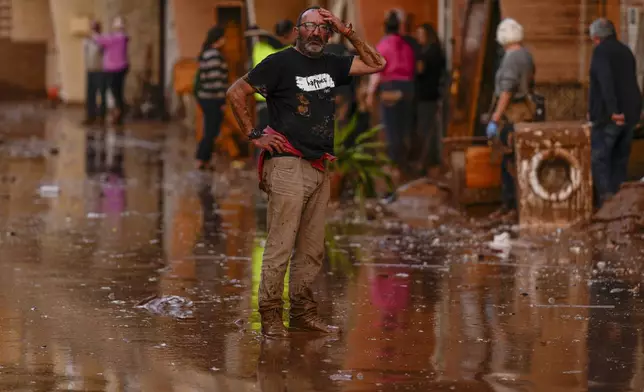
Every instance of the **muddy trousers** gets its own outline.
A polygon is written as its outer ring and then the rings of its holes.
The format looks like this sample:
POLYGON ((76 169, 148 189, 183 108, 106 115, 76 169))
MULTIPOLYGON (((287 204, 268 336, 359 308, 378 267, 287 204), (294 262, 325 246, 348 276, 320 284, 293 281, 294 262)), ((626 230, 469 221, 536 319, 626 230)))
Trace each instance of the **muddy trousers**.
POLYGON ((325 248, 324 237, 327 205, 330 197, 330 183, 328 174, 313 168, 308 161, 293 157, 275 157, 265 162, 263 174, 269 197, 267 212, 268 235, 263 256, 259 294, 259 310, 262 315, 274 311, 282 312, 282 298, 284 287, 284 278, 290 259, 289 295, 291 306, 290 314, 292 318, 317 313, 317 304, 313 298, 312 285, 322 266, 325 248))

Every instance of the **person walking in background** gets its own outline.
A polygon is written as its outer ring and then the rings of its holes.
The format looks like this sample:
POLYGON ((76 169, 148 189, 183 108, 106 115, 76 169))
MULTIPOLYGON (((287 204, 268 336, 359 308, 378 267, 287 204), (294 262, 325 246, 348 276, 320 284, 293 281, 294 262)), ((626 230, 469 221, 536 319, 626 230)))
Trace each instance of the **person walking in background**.
POLYGON ((125 108, 124 89, 126 76, 129 70, 128 49, 129 36, 125 33, 125 24, 123 18, 119 17, 114 19, 112 27, 113 31, 109 34, 102 35, 98 34, 94 34, 94 39, 103 49, 103 67, 107 81, 107 84, 114 99, 117 111, 115 123, 119 125, 123 123, 125 108))
MULTIPOLYGON (((83 41, 84 51, 84 56, 86 71, 86 117, 83 123, 85 125, 92 125, 98 118, 101 122, 105 120, 107 102, 106 101, 106 85, 105 76, 103 70, 103 58, 102 47, 92 39, 88 37, 83 41), (97 104, 97 92, 101 98, 100 111, 97 104)), ((99 22, 93 21, 91 28, 91 33, 97 35, 101 34, 101 26, 99 22)))
POLYGON ((371 77, 368 98, 368 106, 372 107, 376 92, 380 91, 381 116, 386 132, 389 158, 397 165, 399 169, 405 171, 410 166, 407 157, 408 148, 407 144, 413 128, 415 59, 413 49, 403 38, 400 33, 401 29, 401 20, 397 11, 389 11, 384 24, 386 36, 377 44, 377 49, 385 58, 388 64, 383 71, 371 77))
POLYGON ((589 111, 589 119, 592 123, 591 138, 591 155, 593 180, 595 189, 595 203, 598 208, 608 199, 618 192, 621 185, 626 179, 633 135, 635 127, 640 118, 642 107, 642 100, 636 73, 636 60, 629 47, 618 41, 613 23, 601 17, 590 25, 590 36, 595 47, 592 54, 590 68, 589 111))
POLYGON ((418 136, 423 143, 419 169, 423 175, 428 175, 428 168, 440 165, 441 161, 440 157, 442 136, 442 132, 437 115, 440 109, 442 80, 445 75, 446 67, 446 61, 444 52, 438 36, 432 24, 424 24, 417 29, 417 39, 421 47, 420 57, 417 63, 416 89, 417 95, 417 128, 418 136))
POLYGON ((534 85, 535 67, 533 58, 528 49, 523 46, 524 31, 522 26, 514 19, 506 18, 497 27, 496 40, 503 46, 505 53, 495 76, 495 92, 493 110, 488 123, 486 131, 488 138, 501 143, 493 143, 495 151, 500 152, 501 160, 502 200, 504 206, 489 217, 494 220, 499 219, 507 221, 516 220, 517 215, 516 206, 516 195, 513 133, 515 124, 521 122, 528 122, 533 120, 536 107, 530 97, 534 85))
POLYGON ((204 123, 203 135, 198 144, 196 153, 197 165, 198 170, 208 170, 212 169, 210 162, 213 154, 214 142, 219 135, 223 118, 223 109, 226 99, 226 92, 228 88, 228 67, 220 49, 225 43, 224 28, 215 25, 208 32, 198 59, 199 65, 195 86, 195 95, 204 116, 204 123))

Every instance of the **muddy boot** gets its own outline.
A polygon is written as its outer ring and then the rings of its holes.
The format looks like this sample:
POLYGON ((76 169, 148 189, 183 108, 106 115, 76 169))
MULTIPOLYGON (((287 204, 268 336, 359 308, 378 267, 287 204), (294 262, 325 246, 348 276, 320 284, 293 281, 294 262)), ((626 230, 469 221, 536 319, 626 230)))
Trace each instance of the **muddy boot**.
POLYGON ((317 303, 314 299, 312 290, 308 287, 300 285, 294 285, 291 281, 290 294, 291 307, 290 312, 290 328, 294 330, 298 330, 319 332, 329 334, 340 333, 340 328, 327 324, 318 316, 317 303))
POLYGON ((261 317, 261 324, 262 334, 267 337, 272 338, 288 338, 289 334, 283 323, 281 315, 281 309, 273 309, 266 311, 260 311, 261 317))
POLYGON ((341 332, 339 327, 327 324, 319 315, 314 313, 295 317, 291 316, 290 321, 290 328, 294 330, 308 331, 317 332, 328 334, 336 334, 341 332))
POLYGON ((317 309, 317 305, 310 296, 303 295, 296 301, 291 297, 290 322, 289 326, 293 330, 297 330, 319 332, 329 334, 335 334, 340 332, 340 330, 337 326, 329 325, 318 315, 317 309))

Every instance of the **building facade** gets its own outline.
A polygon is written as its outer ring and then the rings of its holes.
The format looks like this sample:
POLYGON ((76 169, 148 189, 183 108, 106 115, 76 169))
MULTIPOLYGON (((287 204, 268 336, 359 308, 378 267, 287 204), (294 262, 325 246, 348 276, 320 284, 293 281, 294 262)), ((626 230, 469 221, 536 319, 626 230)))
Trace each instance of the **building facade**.
MULTIPOLYGON (((588 77, 588 64, 592 48, 586 33, 587 27, 594 18, 605 15, 616 23, 622 39, 634 41, 638 37, 639 15, 644 6, 644 0, 584 0, 572 2, 553 0, 530 2, 519 0, 342 0, 283 0, 277 8, 273 0, 140 0, 135 2, 120 0, 0 0, 0 48, 16 61, 7 62, 0 67, 0 82, 3 86, 12 83, 26 91, 45 91, 47 86, 60 86, 64 101, 81 102, 84 98, 84 86, 81 30, 90 18, 99 19, 106 27, 117 14, 125 18, 132 39, 130 53, 132 65, 126 93, 131 98, 136 96, 142 78, 148 75, 152 82, 164 81, 166 92, 172 85, 172 66, 181 59, 195 57, 208 28, 217 22, 229 25, 228 33, 230 43, 227 51, 239 74, 245 69, 247 48, 242 34, 250 23, 271 31, 276 22, 286 18, 295 20, 302 9, 312 5, 320 5, 339 12, 343 17, 352 21, 357 30, 371 42, 376 43, 383 35, 383 18, 390 8, 401 8, 410 16, 412 27, 427 22, 437 26, 452 66, 459 67, 466 11, 473 3, 490 1, 499 3, 502 17, 513 17, 525 26, 527 46, 532 49, 537 65, 537 82, 548 96, 583 96, 588 77)), ((578 115, 583 99, 576 99, 575 108, 557 109, 578 115)), ((558 118, 566 115, 555 111, 553 115, 558 118)), ((558 102, 553 108, 566 107, 558 102)))

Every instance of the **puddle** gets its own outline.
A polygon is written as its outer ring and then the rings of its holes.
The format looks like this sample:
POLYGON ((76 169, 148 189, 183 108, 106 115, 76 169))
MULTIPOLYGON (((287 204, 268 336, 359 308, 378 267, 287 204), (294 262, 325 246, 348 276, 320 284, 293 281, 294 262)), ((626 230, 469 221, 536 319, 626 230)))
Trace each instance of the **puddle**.
MULTIPOLYGON (((44 159, 16 155, 9 162, 7 149, 0 152, 0 191, 0 231, 0 390, 91 390, 212 391, 223 385, 233 391, 290 390, 301 392, 356 390, 460 391, 491 390, 551 390, 586 391, 599 384, 606 390, 623 390, 623 385, 644 389, 644 376, 637 370, 644 357, 637 343, 644 339, 639 320, 644 316, 644 300, 641 288, 644 247, 633 239, 627 244, 596 241, 585 233, 552 233, 537 237, 523 237, 511 226, 490 230, 480 228, 459 212, 417 200, 393 202, 392 209, 402 209, 411 221, 399 221, 387 209, 374 206, 370 221, 359 220, 341 208, 331 212, 326 235, 326 258, 314 288, 322 318, 342 327, 344 333, 333 340, 303 333, 281 343, 262 339, 256 301, 266 236, 265 198, 258 194, 253 171, 237 168, 208 174, 193 171, 194 136, 171 125, 128 124, 127 137, 117 136, 111 145, 79 126, 80 112, 60 111, 48 126, 57 132, 41 133, 34 149, 42 155, 51 144, 61 151, 44 159), (44 184, 61 188, 46 189, 47 199, 36 197, 44 184)), ((223 157, 216 167, 229 167, 223 157)), ((25 133, 40 134, 27 125, 25 133)), ((24 122, 18 115, 8 123, 24 122)))

